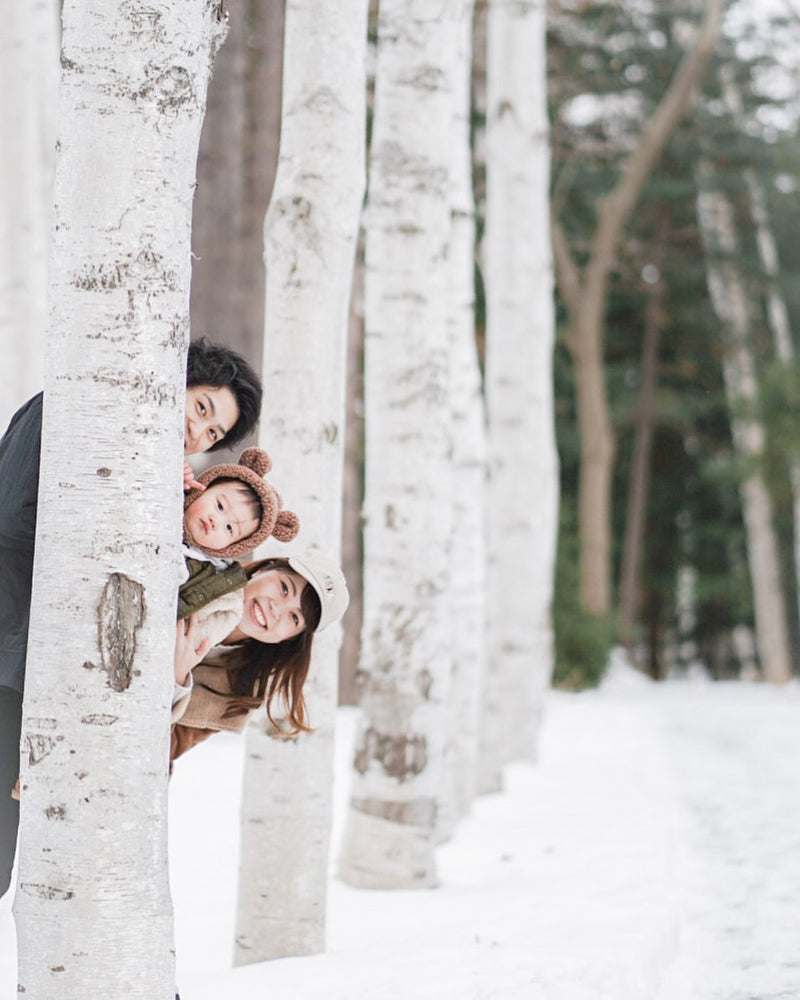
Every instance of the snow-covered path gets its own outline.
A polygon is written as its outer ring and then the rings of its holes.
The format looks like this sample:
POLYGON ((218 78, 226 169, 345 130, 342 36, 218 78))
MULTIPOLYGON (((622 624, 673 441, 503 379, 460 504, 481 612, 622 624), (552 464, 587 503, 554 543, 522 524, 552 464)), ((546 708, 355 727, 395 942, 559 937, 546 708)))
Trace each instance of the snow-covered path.
MULTIPOLYGON (((304 1000, 406 1000, 771 1000, 800 998, 800 686, 686 683, 655 684, 620 668, 598 692, 550 696, 539 763, 508 767, 505 793, 479 799, 452 842, 439 850, 439 890, 395 893, 356 891, 330 879, 328 951, 323 955, 230 969, 236 872, 236 835, 242 740, 219 736, 187 755, 172 782, 171 811, 179 982, 183 1000, 253 1000, 268 995, 288 995, 304 1000)), ((14 997, 12 925, 5 900, 0 906, 0 997, 14 997)), ((337 768, 337 833, 341 828, 353 711, 341 710, 337 768)))
POLYGON ((701 1000, 795 1000, 800 996, 800 701, 796 684, 782 690, 760 686, 694 684, 665 686, 658 701, 664 737, 683 808, 684 907, 682 917, 682 960, 701 1000))

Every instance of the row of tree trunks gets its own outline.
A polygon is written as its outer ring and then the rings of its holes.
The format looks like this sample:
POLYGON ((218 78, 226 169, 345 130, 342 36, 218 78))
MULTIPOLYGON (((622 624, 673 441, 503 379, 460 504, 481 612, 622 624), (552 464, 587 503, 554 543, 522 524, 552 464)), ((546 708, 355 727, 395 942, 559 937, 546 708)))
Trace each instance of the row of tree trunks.
MULTIPOLYGON (((286 7, 282 125, 277 176, 264 227, 266 286, 263 370, 265 398, 260 437, 275 463, 274 480, 293 507, 303 512, 301 530, 292 550, 318 548, 338 560, 340 552, 344 434, 345 361, 351 280, 364 188, 367 0, 321 5, 289 0, 286 7)), ((333 735, 337 700, 337 657, 342 627, 335 626, 316 637, 306 697, 314 732, 293 740, 276 740, 263 713, 248 729, 243 798, 242 835, 235 960, 237 965, 323 950, 332 786, 333 735)))
POLYGON ((100 990, 105 997, 173 1000, 174 944, 167 870, 166 815, 169 710, 172 682, 164 654, 173 648, 181 513, 181 452, 189 314, 190 238, 196 157, 213 52, 225 31, 217 3, 170 5, 144 10, 121 0, 88 3, 67 0, 63 8, 62 71, 46 363, 44 424, 31 634, 24 708, 19 882, 14 907, 19 943, 19 992, 41 1000, 77 1000, 100 990))
POLYGON ((486 282, 489 329, 487 344, 487 394, 490 409, 489 562, 484 561, 482 478, 486 445, 475 347, 472 267, 474 234, 466 118, 472 3, 445 17, 413 2, 382 3, 379 23, 375 110, 367 224, 366 313, 366 502, 364 619, 359 680, 364 721, 356 749, 354 785, 340 867, 345 882, 374 888, 430 885, 436 881, 432 845, 448 835, 476 788, 498 788, 504 763, 534 753, 538 719, 552 667, 551 600, 557 517, 558 477, 552 402, 553 297, 548 225, 548 136, 544 79, 544 7, 539 3, 489 5, 486 282), (486 608, 482 594, 495 602, 489 677, 482 679, 486 608))
MULTIPOLYGON (((22 860, 16 913, 20 934, 20 989, 37 997, 83 997, 100 982, 107 997, 173 997, 172 917, 166 875, 166 731, 171 687, 162 652, 171 648, 180 496, 179 452, 188 325, 189 239, 195 162, 211 62, 225 29, 220 4, 142 12, 118 1, 101 13, 70 0, 64 6, 63 88, 39 537, 34 617, 49 624, 33 632, 26 704, 22 860)), ((434 844, 448 835, 474 795, 479 756, 492 746, 486 787, 497 787, 504 762, 531 753, 553 656, 549 612, 556 531, 557 473, 552 419, 552 271, 547 235, 548 148, 544 92, 544 6, 493 4, 491 20, 493 231, 486 247, 494 315, 490 381, 498 441, 517 427, 522 433, 494 466, 491 584, 495 588, 492 692, 512 692, 504 705, 481 704, 486 622, 485 423, 474 331, 474 220, 468 147, 472 0, 434 9, 419 0, 385 0, 381 6, 366 267, 368 474, 363 655, 358 679, 366 721, 360 744, 341 874, 353 884, 400 887, 435 884, 434 844), (512 371, 521 391, 511 396, 529 423, 504 406, 512 371)), ((364 179, 366 0, 328 10, 288 0, 280 162, 265 226, 265 416, 261 439, 274 458, 278 484, 305 516, 297 547, 318 547, 336 556, 341 522, 344 356, 350 282, 364 179)), ((315 734, 279 743, 258 723, 248 729, 236 952, 237 964, 323 949, 338 630, 317 639, 308 698, 315 734)), ((249 201, 242 164, 234 162, 235 183, 219 207, 235 215, 249 201)), ((237 111, 224 125, 234 138, 214 145, 242 145, 248 129, 237 111)), ((222 340, 223 313, 198 331, 222 340)), ((231 68, 235 90, 246 73, 239 50, 231 68)), ((220 261, 217 276, 232 284, 229 262, 220 261)))

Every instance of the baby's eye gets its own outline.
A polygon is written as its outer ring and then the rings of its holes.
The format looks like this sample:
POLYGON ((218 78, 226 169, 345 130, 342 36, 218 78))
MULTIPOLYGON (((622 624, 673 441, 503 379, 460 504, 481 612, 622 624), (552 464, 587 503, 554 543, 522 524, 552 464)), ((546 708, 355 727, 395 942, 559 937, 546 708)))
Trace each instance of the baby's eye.
POLYGON ((226 524, 226 530, 228 534, 232 535, 233 533, 233 528, 231 524, 226 524))
POLYGON ((217 508, 220 512, 223 510, 223 506, 221 501, 217 499, 216 506, 217 504, 217 508))

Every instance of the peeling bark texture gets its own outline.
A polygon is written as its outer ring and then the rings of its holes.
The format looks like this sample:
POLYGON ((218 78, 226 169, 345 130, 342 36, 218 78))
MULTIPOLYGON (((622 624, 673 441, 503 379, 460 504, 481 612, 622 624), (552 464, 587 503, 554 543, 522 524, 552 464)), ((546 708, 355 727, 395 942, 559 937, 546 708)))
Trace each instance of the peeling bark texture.
MULTIPOLYGON (((754 416, 739 415, 744 405, 752 411, 757 393, 757 376, 754 354, 750 339, 750 309, 743 276, 737 267, 738 246, 732 205, 724 192, 714 189, 714 180, 710 165, 704 162, 700 170, 700 190, 697 201, 698 222, 706 251, 707 278, 712 305, 721 323, 724 349, 723 376, 731 414, 734 445, 741 456, 750 463, 762 453, 764 442, 764 429, 754 416)), ((779 546, 774 526, 771 496, 760 472, 754 471, 740 486, 754 604, 756 641, 761 668, 766 679, 781 684, 792 677, 792 669, 784 595, 781 582, 779 546)))
POLYGON ((382 818, 396 824, 413 826, 423 829, 429 828, 436 822, 437 805, 434 799, 419 798, 411 802, 378 801, 373 799, 363 800, 352 798, 350 804, 353 810, 372 816, 382 818))
MULTIPOLYGON (((344 439, 345 359, 351 282, 365 179, 367 1, 359 0, 323 5, 288 0, 286 7, 281 141, 275 183, 263 230, 266 274, 262 440, 273 458, 275 480, 287 504, 303 511, 301 530, 291 550, 321 549, 335 559, 340 557, 344 439)), ((257 725, 247 730, 235 960, 240 965, 290 955, 312 954, 323 950, 331 811, 332 753, 340 625, 331 626, 315 639, 311 668, 305 694, 313 731, 291 742, 269 739, 257 725)), ((268 551, 282 555, 290 550, 277 544, 268 551)))
POLYGON ((102 663, 109 676, 109 684, 116 691, 125 691, 130 685, 136 649, 136 633, 144 621, 145 612, 144 589, 141 584, 119 573, 112 573, 105 587, 98 608, 98 639, 102 663))
POLYGON ((440 802, 451 652, 448 628, 452 518, 450 371, 447 319, 448 261, 452 209, 451 194, 454 81, 460 5, 422 0, 385 0, 380 4, 366 237, 365 310, 365 463, 364 607, 359 685, 364 728, 378 734, 390 760, 372 757, 363 772, 353 771, 353 797, 360 805, 349 810, 338 874, 349 884, 375 888, 409 888, 435 884, 435 810, 418 810, 419 802, 440 802), (407 812, 425 819, 419 824, 397 823, 382 816, 383 803, 403 803, 407 812), (415 757, 410 771, 390 752, 425 745, 425 760, 415 757))
POLYGON ((534 756, 544 696, 550 681, 553 654, 551 613, 558 507, 558 462, 555 442, 552 363, 554 339, 553 271, 548 228, 549 206, 549 136, 546 109, 545 40, 545 5, 539 0, 511 3, 489 2, 487 29, 487 185, 486 226, 483 251, 487 318, 486 347, 486 388, 489 459, 487 535, 488 660, 480 732, 479 791, 486 792, 500 788, 502 767, 513 758, 534 756))
POLYGON ((212 53, 223 31, 215 3, 141 5, 125 0, 63 4, 62 69, 44 383, 45 393, 33 597, 24 701, 19 883, 14 905, 19 951, 19 991, 42 1000, 84 1000, 98 991, 115 1000, 174 1000, 173 913, 167 876, 166 807, 171 671, 165 668, 173 648, 181 513, 182 440, 190 268, 190 232, 195 163, 212 53))
POLYGON ((363 776, 376 764, 388 778, 392 778, 401 783, 412 779, 423 772, 428 762, 425 736, 421 734, 384 734, 369 726, 361 735, 361 742, 356 750, 353 765, 356 771, 363 776))
POLYGON ((5 428, 15 410, 42 387, 43 340, 46 325, 47 257, 52 208, 55 137, 55 111, 58 95, 58 5, 51 0, 31 0, 24 4, 10 4, 3 10, 3 29, 0 33, 0 93, 6 95, 0 104, 0 276, 0 343, 3 349, 0 370, 0 428, 5 428))

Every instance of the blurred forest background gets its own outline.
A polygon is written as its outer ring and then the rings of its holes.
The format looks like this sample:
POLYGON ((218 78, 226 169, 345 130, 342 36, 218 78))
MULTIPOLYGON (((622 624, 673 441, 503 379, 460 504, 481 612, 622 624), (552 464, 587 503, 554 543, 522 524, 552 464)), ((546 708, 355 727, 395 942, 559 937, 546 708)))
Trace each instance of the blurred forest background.
MULTIPOLYGON (((742 486, 761 476, 771 501, 779 580, 774 599, 783 602, 795 670, 798 645, 797 535, 798 377, 792 333, 800 323, 795 232, 798 203, 798 64, 795 56, 799 17, 790 4, 730 5, 695 108, 681 123, 650 175, 625 233, 611 278, 605 317, 604 370, 615 450, 611 507, 615 596, 606 619, 589 616, 577 600, 575 500, 579 462, 573 367, 562 335, 555 354, 558 440, 562 474, 561 523, 556 593, 557 681, 582 683, 605 665, 604 628, 632 646, 638 663, 654 677, 702 666, 716 679, 754 672, 754 594, 742 486), (728 244, 703 233, 697 198, 712 189, 729 213, 728 244), (708 285, 721 265, 732 283, 715 304, 708 285), (754 448, 742 443, 739 427, 751 423, 762 429, 754 448), (743 317, 731 318, 726 308, 742 296, 743 317), (742 364, 752 367, 753 390, 746 389, 742 364), (738 348, 750 355, 747 363, 732 356, 738 348)), ((619 165, 637 141, 683 54, 681 21, 691 4, 578 4, 551 10, 548 72, 552 128, 554 209, 579 254, 587 254, 599 202, 614 184, 619 165)), ((567 324, 562 302, 560 329, 567 324)))

